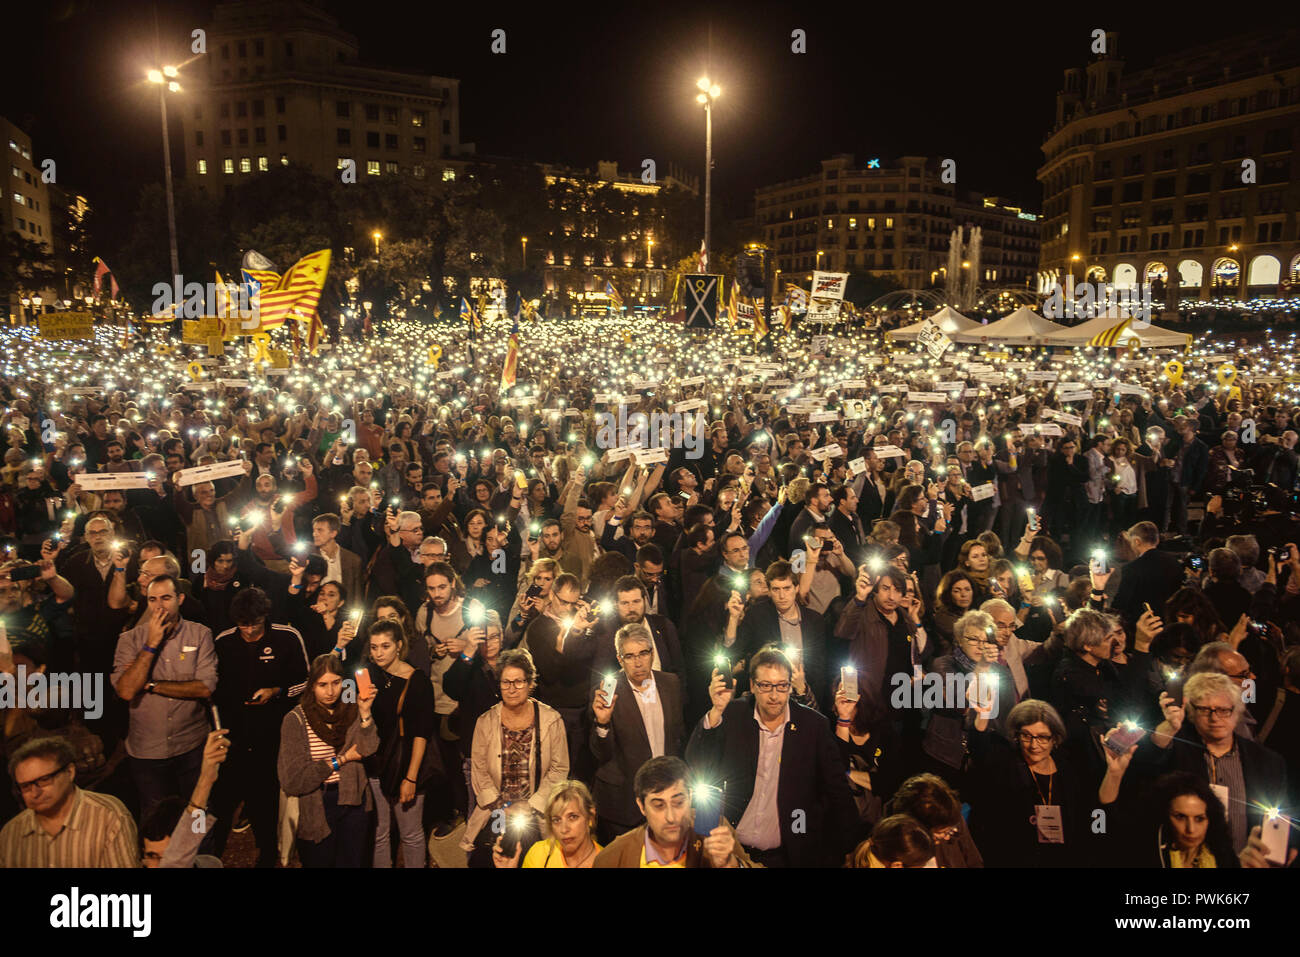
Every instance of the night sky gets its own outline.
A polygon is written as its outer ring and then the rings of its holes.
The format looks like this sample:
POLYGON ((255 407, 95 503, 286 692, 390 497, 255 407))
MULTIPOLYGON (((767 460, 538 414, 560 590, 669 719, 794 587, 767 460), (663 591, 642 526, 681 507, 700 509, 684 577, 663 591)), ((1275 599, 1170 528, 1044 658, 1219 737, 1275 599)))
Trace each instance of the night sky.
MULTIPOLYGON (((1233 34, 1199 16, 1175 16, 1162 6, 1130 6, 1110 23, 1074 4, 1055 27, 1039 12, 989 5, 904 4, 907 22, 881 20, 873 4, 721 4, 605 3, 593 8, 567 3, 538 4, 515 13, 518 4, 394 3, 322 2, 360 42, 362 60, 460 78, 462 137, 483 152, 592 167, 597 159, 616 159, 622 169, 639 170, 643 158, 655 158, 662 176, 671 161, 698 175, 703 171, 704 115, 694 100, 694 81, 706 68, 723 89, 714 117, 716 217, 736 218, 751 213, 754 187, 815 172, 819 160, 842 151, 864 157, 926 154, 957 159, 958 185, 1000 195, 1036 212, 1042 204, 1035 173, 1065 67, 1085 65, 1092 28, 1120 29, 1124 58, 1136 70, 1157 56, 1233 34), (490 54, 490 31, 507 30, 507 54, 490 54), (791 29, 807 30, 807 54, 790 53, 791 29)), ((154 2, 57 0, 6 8, 0 113, 32 133, 38 158, 55 157, 61 184, 83 193, 109 218, 129 213, 141 184, 162 179, 157 95, 141 76, 154 59, 154 2)), ((191 29, 206 25, 213 2, 170 0, 156 5, 164 61, 186 57, 191 29)), ((180 171, 179 124, 172 122, 174 157, 180 171)))

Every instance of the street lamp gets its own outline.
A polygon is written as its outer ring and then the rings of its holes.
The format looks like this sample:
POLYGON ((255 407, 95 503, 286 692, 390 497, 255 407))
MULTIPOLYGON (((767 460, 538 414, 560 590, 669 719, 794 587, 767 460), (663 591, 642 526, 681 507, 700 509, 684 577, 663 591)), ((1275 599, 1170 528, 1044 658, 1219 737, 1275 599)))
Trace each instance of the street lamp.
POLYGON ((377 230, 371 233, 375 246, 376 259, 379 257, 380 249, 380 243, 382 239, 382 233, 377 230))
POLYGON ((522 268, 526 271, 526 248, 528 240, 526 236, 521 236, 521 250, 522 268))
POLYGON ((175 217, 175 211, 166 102, 166 93, 181 93, 181 87, 175 79, 180 73, 175 66, 163 66, 161 70, 153 69, 147 71, 148 81, 159 86, 159 91, 164 160, 170 251, 170 263, 173 276, 180 277, 175 217))
POLYGON ((704 259, 706 269, 711 268, 711 213, 712 125, 711 114, 713 102, 721 93, 720 87, 712 82, 706 77, 701 77, 697 82, 697 87, 701 91, 696 98, 698 103, 704 105, 706 118, 706 159, 704 259))
POLYGON ((816 268, 820 269, 821 258, 825 252, 822 250, 817 250, 816 257, 816 268))

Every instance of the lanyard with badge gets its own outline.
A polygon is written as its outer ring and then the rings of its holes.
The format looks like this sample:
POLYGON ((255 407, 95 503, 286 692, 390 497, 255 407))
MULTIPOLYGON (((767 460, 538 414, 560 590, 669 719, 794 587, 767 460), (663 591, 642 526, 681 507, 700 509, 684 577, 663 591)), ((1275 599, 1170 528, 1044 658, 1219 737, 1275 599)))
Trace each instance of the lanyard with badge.
POLYGON ((1031 822, 1036 827, 1038 843, 1064 844, 1063 822, 1060 806, 1051 803, 1053 780, 1054 774, 1046 775, 1048 782, 1048 790, 1045 798, 1039 784, 1037 775, 1029 769, 1034 784, 1042 803, 1035 806, 1034 814, 1031 818, 1031 822))

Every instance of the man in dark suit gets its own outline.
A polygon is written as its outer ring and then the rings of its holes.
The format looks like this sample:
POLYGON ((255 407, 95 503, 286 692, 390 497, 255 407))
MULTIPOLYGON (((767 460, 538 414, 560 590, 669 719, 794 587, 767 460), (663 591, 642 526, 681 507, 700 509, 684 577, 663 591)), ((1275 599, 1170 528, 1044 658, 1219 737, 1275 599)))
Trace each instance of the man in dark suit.
POLYGON ((735 701, 721 674, 715 670, 709 689, 712 707, 696 727, 687 746, 687 759, 696 772, 722 786, 721 802, 725 818, 736 821, 736 835, 751 858, 764 866, 813 867, 840 865, 859 837, 860 824, 846 778, 846 771, 825 717, 790 700, 793 673, 789 659, 778 648, 764 648, 750 660, 749 669, 755 694, 735 701))
MULTIPOLYGON (((764 573, 770 596, 757 598, 747 608, 737 632, 737 655, 747 660, 766 645, 775 644, 796 651, 802 660, 806 679, 813 696, 813 708, 828 709, 832 702, 826 681, 825 623, 822 615, 800 605, 797 600, 797 580, 790 563, 782 560, 771 564, 764 573)), ((740 689, 742 693, 747 689, 747 682, 740 689)))
POLYGON ((607 700, 601 687, 595 690, 592 708, 594 720, 589 742, 597 763, 594 794, 599 816, 598 838, 604 845, 638 825, 642 820, 632 785, 638 768, 653 757, 679 755, 684 730, 681 683, 676 675, 652 668, 653 646, 645 623, 630 623, 620 628, 613 638, 621 671, 611 700, 607 700))
POLYGON ((1127 624, 1132 628, 1145 609, 1148 602, 1157 615, 1162 615, 1166 599, 1183 584, 1184 575, 1180 561, 1173 554, 1157 549, 1161 535, 1153 522, 1139 522, 1123 533, 1136 557, 1123 568, 1119 585, 1112 607, 1123 615, 1127 624))
POLYGON ((656 671, 670 672, 684 681, 684 662, 676 628, 668 617, 647 612, 647 593, 644 585, 636 576, 620 577, 614 584, 615 616, 603 616, 597 627, 593 680, 597 682, 604 673, 618 669, 619 663, 615 642, 616 632, 628 625, 642 623, 649 629, 653 639, 651 668, 656 671))
POLYGON ((324 581, 337 581, 345 588, 348 600, 358 602, 364 600, 363 567, 361 557, 336 543, 342 523, 336 514, 326 513, 316 517, 312 524, 313 552, 325 559, 328 569, 324 581))
POLYGON ((1166 454, 1172 456, 1171 483, 1171 505, 1170 528, 1181 534, 1187 534, 1187 509, 1189 498, 1200 491, 1209 470, 1209 449, 1197 436, 1196 420, 1179 416, 1174 420, 1180 442, 1170 446, 1166 454))

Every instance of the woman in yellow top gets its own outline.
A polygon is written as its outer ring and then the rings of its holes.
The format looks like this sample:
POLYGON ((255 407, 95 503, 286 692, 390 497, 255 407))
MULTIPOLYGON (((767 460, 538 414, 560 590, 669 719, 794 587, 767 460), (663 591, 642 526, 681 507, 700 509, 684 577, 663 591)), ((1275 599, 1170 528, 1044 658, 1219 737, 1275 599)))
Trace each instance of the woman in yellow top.
POLYGON ((521 867, 526 868, 590 868, 596 856, 602 849, 593 836, 596 824, 596 810, 592 794, 584 783, 574 780, 566 780, 558 783, 553 789, 548 799, 545 820, 550 837, 535 842, 524 855, 521 866, 522 844, 509 859, 501 853, 501 838, 498 838, 493 849, 493 864, 499 868, 521 867))

